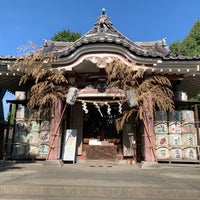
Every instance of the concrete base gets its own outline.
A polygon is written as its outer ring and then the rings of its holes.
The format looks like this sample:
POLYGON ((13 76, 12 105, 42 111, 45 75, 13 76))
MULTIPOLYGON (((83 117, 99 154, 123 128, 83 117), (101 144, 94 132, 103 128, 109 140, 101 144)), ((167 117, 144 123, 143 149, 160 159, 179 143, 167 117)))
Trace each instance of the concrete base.
POLYGON ((44 160, 43 166, 48 167, 62 167, 64 164, 62 160, 46 160, 45 162, 44 160))
POLYGON ((84 159, 77 159, 77 163, 86 163, 86 160, 84 159))
POLYGON ((145 169, 156 169, 162 167, 156 162, 150 162, 142 161, 140 165, 140 168, 145 169))
POLYGON ((122 159, 124 160, 120 160, 119 159, 118 164, 127 165, 131 165, 135 166, 138 164, 134 161, 136 160, 130 159, 122 159))

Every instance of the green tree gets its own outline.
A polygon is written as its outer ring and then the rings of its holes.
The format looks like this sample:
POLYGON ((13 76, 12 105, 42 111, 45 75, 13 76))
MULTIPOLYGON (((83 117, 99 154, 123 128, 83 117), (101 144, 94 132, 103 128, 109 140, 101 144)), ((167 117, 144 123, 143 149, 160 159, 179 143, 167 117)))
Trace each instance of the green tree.
POLYGON ((178 41, 174 42, 170 45, 171 52, 177 55, 190 56, 200 56, 200 20, 199 20, 195 22, 188 35, 188 36, 185 37, 182 42, 178 41))
POLYGON ((54 34, 54 35, 51 39, 51 40, 56 41, 70 42, 74 42, 75 41, 81 37, 81 33, 77 32, 72 32, 69 30, 63 30, 61 31, 56 34, 54 34))
POLYGON ((171 52, 177 55, 181 55, 181 42, 179 41, 175 41, 177 42, 173 42, 170 46, 170 50, 173 51, 171 52))
MULTIPOLYGON (((171 52, 177 55, 190 56, 200 56, 200 20, 199 20, 195 22, 188 35, 188 36, 185 37, 182 42, 178 41, 174 42, 170 45, 171 52)), ((200 101, 200 93, 196 95, 196 96, 189 99, 191 101, 200 101)))

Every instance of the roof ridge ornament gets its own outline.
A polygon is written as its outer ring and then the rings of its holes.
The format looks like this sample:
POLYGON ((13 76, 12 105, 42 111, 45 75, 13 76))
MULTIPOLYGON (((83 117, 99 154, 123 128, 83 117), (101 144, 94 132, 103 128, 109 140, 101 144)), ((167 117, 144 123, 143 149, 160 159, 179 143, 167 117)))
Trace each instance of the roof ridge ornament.
POLYGON ((98 29, 96 30, 99 32, 107 32, 108 30, 112 25, 112 24, 109 17, 106 15, 106 11, 105 8, 102 8, 102 13, 100 17, 98 19, 96 24, 94 25, 96 25, 98 29))
POLYGON ((107 15, 105 13, 106 9, 104 8, 102 8, 102 16, 103 16, 107 15))

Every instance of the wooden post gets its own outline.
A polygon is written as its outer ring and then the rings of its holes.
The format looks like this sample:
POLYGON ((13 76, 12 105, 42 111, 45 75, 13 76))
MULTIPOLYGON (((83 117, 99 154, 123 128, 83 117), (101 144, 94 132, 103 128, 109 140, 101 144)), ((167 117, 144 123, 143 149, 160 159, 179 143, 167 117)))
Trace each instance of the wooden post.
POLYGON ((4 136, 3 138, 4 134, 4 130, 5 126, 2 124, 0 124, 0 160, 4 159, 3 158, 3 142, 4 136))
POLYGON ((5 137, 4 150, 3 149, 4 153, 4 156, 8 156, 8 151, 9 153, 8 149, 9 135, 10 130, 11 118, 11 114, 13 106, 13 104, 10 104, 9 109, 9 113, 7 125, 6 133, 5 137))
POLYGON ((4 115, 3 102, 2 102, 4 95, 6 91, 5 89, 1 88, 0 89, 0 159, 3 159, 3 148, 4 132, 5 124, 4 124, 5 122, 4 115))
POLYGON ((145 100, 143 102, 143 113, 144 131, 144 153, 145 161, 150 162, 154 162, 156 161, 155 148, 154 150, 155 142, 154 130, 153 121, 153 110, 149 110, 151 106, 148 105, 152 102, 145 100))
POLYGON ((2 88, 0 88, 0 121, 4 121, 4 114, 3 109, 4 111, 3 106, 3 102, 2 101, 5 94, 6 90, 2 88))
POLYGON ((51 121, 50 130, 50 138, 49 149, 49 153, 47 157, 47 160, 58 160, 60 156, 60 155, 61 133, 60 135, 61 128, 62 112, 62 101, 60 100, 58 100, 55 105, 55 113, 54 117, 51 121))
POLYGON ((195 111, 194 109, 195 117, 195 122, 197 134, 197 145, 199 146, 200 145, 200 141, 199 128, 199 123, 198 110, 198 105, 197 104, 193 105, 195 106, 195 111))

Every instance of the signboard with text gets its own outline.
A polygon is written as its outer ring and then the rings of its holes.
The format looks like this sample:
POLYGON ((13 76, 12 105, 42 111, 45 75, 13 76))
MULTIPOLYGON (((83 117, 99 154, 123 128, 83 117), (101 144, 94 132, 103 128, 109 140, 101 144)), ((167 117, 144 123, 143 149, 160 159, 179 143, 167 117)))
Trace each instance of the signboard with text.
POLYGON ((74 164, 75 161, 76 150, 77 134, 77 130, 75 129, 67 129, 65 133, 63 148, 62 159, 64 161, 73 161, 74 164))

